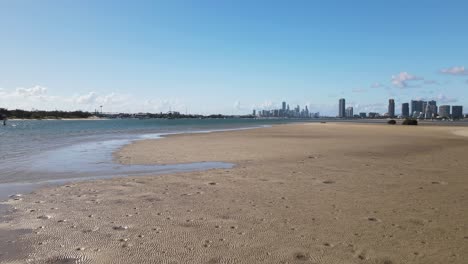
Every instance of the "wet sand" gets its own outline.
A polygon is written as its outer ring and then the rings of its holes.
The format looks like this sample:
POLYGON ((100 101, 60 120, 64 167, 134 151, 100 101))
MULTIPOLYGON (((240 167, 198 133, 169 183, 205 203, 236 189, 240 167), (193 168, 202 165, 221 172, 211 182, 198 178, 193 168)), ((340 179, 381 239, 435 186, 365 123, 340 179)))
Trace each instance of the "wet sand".
POLYGON ((231 162, 238 165, 233 168, 155 176, 132 177, 93 181, 41 189, 32 194, 12 198, 7 203, 16 209, 0 225, 0 235, 5 242, 0 243, 0 263, 135 263, 436 263, 465 263, 468 258, 468 154, 468 135, 463 128, 441 127, 340 124, 327 123, 286 125, 249 130, 202 134, 178 135, 159 140, 140 141, 127 146, 114 155, 123 164, 170 164, 209 161, 231 162))

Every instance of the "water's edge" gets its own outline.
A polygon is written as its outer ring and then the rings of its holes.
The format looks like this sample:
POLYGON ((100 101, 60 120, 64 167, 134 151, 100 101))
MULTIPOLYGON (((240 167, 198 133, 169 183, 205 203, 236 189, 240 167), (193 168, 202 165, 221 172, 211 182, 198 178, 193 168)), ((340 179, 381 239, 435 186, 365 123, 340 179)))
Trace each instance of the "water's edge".
MULTIPOLYGON (((92 170, 85 174, 81 172, 73 171, 66 171, 60 173, 76 173, 77 177, 56 178, 44 180, 20 182, 12 182, 0 183, 0 205, 5 203, 12 195, 21 194, 27 194, 44 187, 56 186, 83 181, 101 180, 132 176, 155 176, 165 174, 171 174, 185 172, 203 171, 213 169, 219 169, 232 168, 236 164, 215 161, 211 162, 185 163, 165 165, 130 165, 122 164, 114 155, 124 147, 135 142, 143 140, 162 139, 172 135, 193 134, 223 132, 244 130, 271 127, 271 125, 264 125, 260 126, 244 127, 237 128, 174 132, 164 133, 152 133, 139 135, 117 143, 107 148, 110 164, 98 162, 96 167, 100 168, 103 167, 103 170, 92 170)), ((53 154, 62 156, 63 149, 53 150, 53 154)), ((43 169, 41 161, 33 167, 36 169, 43 169)), ((95 144, 99 142, 90 142, 87 144, 95 144)), ((51 161, 47 160, 47 167, 51 161)), ((5 210, 0 208, 0 212, 5 210)), ((48 172, 55 173, 53 170, 48 172)), ((72 148, 77 146, 70 146, 72 148)))

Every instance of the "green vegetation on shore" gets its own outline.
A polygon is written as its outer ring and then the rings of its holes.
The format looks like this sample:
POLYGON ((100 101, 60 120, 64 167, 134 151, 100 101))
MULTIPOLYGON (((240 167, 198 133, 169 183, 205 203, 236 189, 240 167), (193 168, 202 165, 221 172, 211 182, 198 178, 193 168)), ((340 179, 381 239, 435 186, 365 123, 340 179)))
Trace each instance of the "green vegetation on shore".
POLYGON ((409 118, 405 119, 402 123, 402 125, 418 125, 418 121, 415 119, 410 119, 409 118))
POLYGON ((255 118, 251 115, 234 116, 232 115, 223 115, 219 114, 209 115, 182 114, 178 112, 158 113, 140 113, 136 114, 128 113, 111 113, 113 114, 105 113, 93 113, 82 111, 47 111, 39 110, 29 111, 17 109, 13 110, 9 110, 4 108, 0 108, 0 117, 5 117, 9 119, 78 119, 89 118, 93 116, 110 119, 117 118, 130 118, 147 119, 154 118, 171 119, 194 118, 198 119, 211 118, 215 119, 220 118, 255 118))
POLYGON ((9 119, 16 119, 14 118, 23 119, 52 119, 71 118, 69 119, 78 118, 88 118, 94 115, 88 112, 78 111, 69 111, 71 112, 63 111, 40 111, 42 110, 29 111, 17 109, 13 110, 8 110, 0 107, 0 116, 5 116, 9 119))

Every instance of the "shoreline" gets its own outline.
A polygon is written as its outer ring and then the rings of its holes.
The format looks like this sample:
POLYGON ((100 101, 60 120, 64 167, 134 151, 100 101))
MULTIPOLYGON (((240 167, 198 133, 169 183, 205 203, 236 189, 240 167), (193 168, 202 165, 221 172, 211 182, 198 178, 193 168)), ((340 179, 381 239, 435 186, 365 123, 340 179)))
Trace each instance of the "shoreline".
POLYGON ((110 165, 117 170, 113 172, 106 172, 102 175, 97 175, 103 171, 96 172, 96 175, 84 175, 78 173, 76 177, 58 178, 49 178, 36 181, 6 182, 0 183, 0 203, 6 201, 10 195, 18 193, 27 194, 44 186, 56 186, 70 183, 74 183, 84 181, 88 181, 126 177, 130 175, 140 176, 157 175, 173 173, 192 172, 201 171, 219 168, 226 168, 226 166, 233 166, 236 164, 231 164, 213 161, 207 161, 205 165, 201 163, 183 163, 165 164, 127 164, 121 163, 117 157, 117 153, 124 147, 139 141, 154 140, 160 140, 165 138, 182 134, 204 134, 225 132, 238 131, 271 127, 271 125, 263 125, 259 126, 219 129, 214 129, 190 131, 167 132, 142 134, 127 140, 122 144, 112 148, 109 151, 110 160, 98 160, 99 165, 105 162, 110 162, 110 165), (1 193, 1 189, 8 189, 11 191, 5 195, 1 193), (167 167, 166 171, 160 168, 167 167), (130 165, 134 168, 132 172, 130 165), (113 163, 117 166, 112 166, 113 163))
MULTIPOLYGON (((130 263, 171 262, 213 263, 234 262, 242 263, 303 262, 335 263, 346 260, 350 262, 397 263, 403 261, 417 263, 463 262, 468 256, 466 250, 468 228, 463 219, 467 218, 465 192, 466 180, 463 175, 467 158, 463 155, 468 144, 466 138, 451 134, 453 127, 432 127, 372 126, 360 124, 303 123, 240 131, 200 134, 182 134, 166 137, 162 140, 142 140, 123 147, 118 153, 121 163, 142 164, 163 164, 216 160, 236 163, 235 168, 171 174, 89 181, 45 188, 8 203, 17 208, 11 215, 17 220, 0 223, 1 232, 28 229, 34 231, 14 239, 18 249, 40 264, 62 260, 107 263, 115 259, 130 263), (453 200, 450 207, 443 206, 453 200)), ((24 254, 8 257, 5 263, 22 262, 24 254)))
POLYGON ((7 121, 96 121, 107 120, 111 120, 108 118, 65 118, 47 119, 24 119, 17 118, 13 119, 7 119, 7 121))

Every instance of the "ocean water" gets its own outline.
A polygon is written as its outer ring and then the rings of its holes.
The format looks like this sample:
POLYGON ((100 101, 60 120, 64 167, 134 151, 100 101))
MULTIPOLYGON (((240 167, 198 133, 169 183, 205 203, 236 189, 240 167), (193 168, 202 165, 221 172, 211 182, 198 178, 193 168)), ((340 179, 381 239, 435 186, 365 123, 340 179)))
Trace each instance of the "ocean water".
POLYGON ((147 175, 154 175, 166 173, 202 170, 217 168, 229 168, 234 165, 215 161, 210 162, 169 165, 123 165, 113 162, 112 153, 132 141, 151 138, 159 138, 169 134, 207 132, 238 129, 245 129, 300 121, 293 120, 216 119, 178 119, 174 120, 156 119, 116 119, 113 120, 9 120, 6 126, 0 126, 0 199, 4 199, 10 195, 30 191, 39 186, 64 183, 72 181, 101 178, 147 175))

